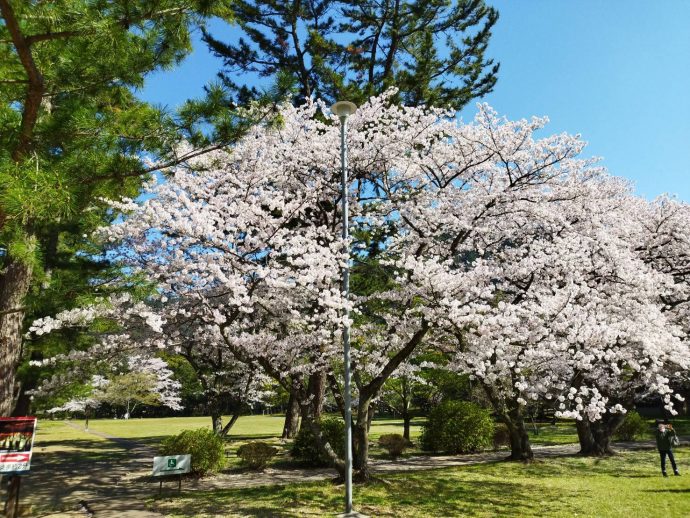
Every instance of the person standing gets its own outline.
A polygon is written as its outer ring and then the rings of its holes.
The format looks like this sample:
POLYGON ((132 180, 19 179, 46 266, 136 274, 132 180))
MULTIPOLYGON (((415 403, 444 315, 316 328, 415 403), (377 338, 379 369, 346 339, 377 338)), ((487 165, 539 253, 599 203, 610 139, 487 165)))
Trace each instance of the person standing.
POLYGON ((658 450, 660 454, 662 475, 666 478, 668 476, 666 470, 666 457, 668 456, 674 472, 674 475, 679 476, 680 474, 677 468, 672 449, 672 447, 678 445, 679 441, 675 431, 670 423, 659 423, 656 432, 656 441, 658 450))

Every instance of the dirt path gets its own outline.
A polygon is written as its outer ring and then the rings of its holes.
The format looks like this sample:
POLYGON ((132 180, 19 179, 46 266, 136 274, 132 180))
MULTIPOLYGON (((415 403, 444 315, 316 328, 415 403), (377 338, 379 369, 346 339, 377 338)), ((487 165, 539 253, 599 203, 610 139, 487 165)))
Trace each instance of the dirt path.
MULTIPOLYGON (((95 444, 74 440, 74 448, 57 447, 53 445, 39 448, 33 455, 31 474, 23 478, 21 492, 21 502, 27 516, 53 517, 134 518, 153 518, 163 516, 146 510, 145 501, 157 490, 157 485, 146 479, 145 475, 150 473, 153 451, 149 446, 130 440, 91 430, 89 434, 108 440, 97 452, 88 450, 95 444)), ((82 427, 65 421, 66 426, 82 431, 82 427)))
MULTIPOLYGON (((92 430, 88 433, 107 440, 114 446, 112 461, 105 454, 104 458, 79 460, 62 463, 48 455, 36 454, 32 469, 32 476, 26 478, 23 501, 35 503, 36 507, 52 507, 59 512, 31 515, 49 517, 86 517, 91 510, 94 518, 152 518, 163 516, 145 509, 145 501, 158 491, 158 484, 149 477, 154 450, 149 446, 130 439, 125 439, 92 430), (79 502, 86 502, 86 507, 80 506, 79 502)), ((183 481, 183 491, 211 491, 220 489, 277 485, 324 480, 336 476, 335 471, 327 468, 283 469, 268 468, 263 472, 225 472, 211 478, 183 481)), ((413 456, 395 461, 376 459, 371 461, 372 471, 378 474, 443 468, 501 461, 506 457, 507 451, 499 451, 455 456, 413 456)), ((576 444, 552 446, 533 446, 536 459, 575 455, 580 447, 576 444)), ((655 448, 653 440, 633 443, 618 443, 614 446, 621 451, 655 448)), ((177 489, 169 482, 163 492, 171 492, 177 489)), ((71 423, 64 423, 74 428, 82 429, 71 423)))

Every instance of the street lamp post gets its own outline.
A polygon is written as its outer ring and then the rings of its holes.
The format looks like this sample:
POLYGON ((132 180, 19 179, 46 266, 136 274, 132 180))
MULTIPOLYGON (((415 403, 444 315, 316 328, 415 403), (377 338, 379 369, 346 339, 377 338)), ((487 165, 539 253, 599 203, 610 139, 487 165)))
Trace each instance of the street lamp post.
MULTIPOLYGON (((351 416, 351 402, 350 341, 349 310, 347 306, 344 311, 344 323, 342 335, 343 340, 344 376, 345 444, 345 462, 346 466, 345 477, 345 516, 353 516, 352 505, 352 439, 351 416)), ((348 116, 354 114, 357 105, 347 101, 339 101, 334 104, 330 110, 340 118, 341 154, 341 182, 342 216, 343 225, 342 232, 343 241, 347 242, 349 238, 349 227, 348 181, 346 136, 348 116)), ((343 269, 342 288, 345 299, 349 301, 349 247, 348 245, 346 262, 343 269)))

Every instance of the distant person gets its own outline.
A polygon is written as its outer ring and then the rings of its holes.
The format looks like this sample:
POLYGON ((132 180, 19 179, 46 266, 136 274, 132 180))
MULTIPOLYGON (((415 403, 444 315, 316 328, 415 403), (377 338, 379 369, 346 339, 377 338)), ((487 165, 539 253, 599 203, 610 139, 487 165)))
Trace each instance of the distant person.
POLYGON ((670 423, 658 422, 656 433, 656 441, 658 450, 660 454, 662 475, 666 478, 668 476, 666 470, 666 457, 668 456, 674 472, 674 475, 679 476, 680 474, 677 468, 672 449, 673 446, 677 446, 679 441, 675 431, 670 423))

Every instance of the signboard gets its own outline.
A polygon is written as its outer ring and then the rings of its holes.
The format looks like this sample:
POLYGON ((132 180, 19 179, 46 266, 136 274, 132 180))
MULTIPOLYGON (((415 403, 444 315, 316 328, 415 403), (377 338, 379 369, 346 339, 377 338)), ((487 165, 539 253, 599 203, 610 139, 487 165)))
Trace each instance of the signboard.
POLYGON ((32 454, 33 443, 37 419, 34 417, 5 418, 0 418, 0 473, 4 474, 11 473, 17 474, 29 471, 32 454))
POLYGON ((162 476, 179 475, 189 473, 191 469, 191 455, 185 455, 161 456, 154 457, 153 462, 153 469, 152 476, 162 476))

